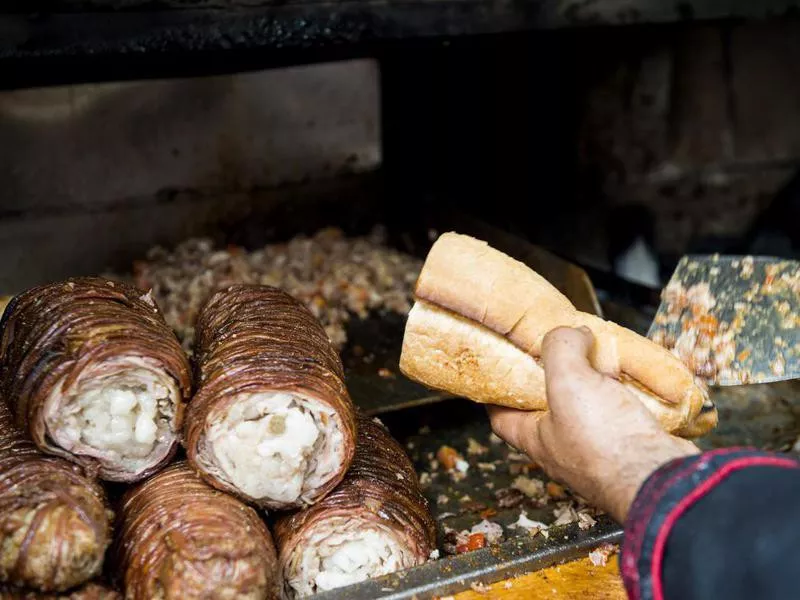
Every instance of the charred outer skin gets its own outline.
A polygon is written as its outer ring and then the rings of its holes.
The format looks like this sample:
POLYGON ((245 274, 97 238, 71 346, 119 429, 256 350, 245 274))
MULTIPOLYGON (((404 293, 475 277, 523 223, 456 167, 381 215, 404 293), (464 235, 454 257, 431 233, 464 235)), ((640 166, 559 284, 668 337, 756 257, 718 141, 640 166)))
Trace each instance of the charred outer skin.
MULTIPOLYGON (((90 473, 99 473, 102 478, 118 481, 132 481, 144 478, 169 462, 176 450, 177 440, 166 457, 137 475, 102 469, 98 461, 89 457, 78 457, 56 445, 46 431, 44 403, 56 384, 65 376, 64 389, 72 384, 87 365, 125 354, 132 354, 157 360, 168 375, 175 380, 185 400, 191 392, 191 370, 186 356, 149 295, 129 285, 95 277, 85 277, 33 288, 13 298, 7 307, 0 324, 0 362, 5 391, 17 426, 28 433, 39 449, 79 463, 90 473)), ((180 432, 183 416, 184 402, 179 402, 175 408, 175 431, 180 432)))
POLYGON ((286 573, 287 564, 295 549, 307 543, 307 538, 317 524, 334 517, 358 518, 379 523, 396 531, 406 542, 408 548, 421 563, 426 561, 436 546, 436 524, 430 512, 428 502, 422 493, 415 470, 407 455, 382 424, 373 419, 358 415, 358 443, 351 467, 342 483, 322 501, 306 509, 278 518, 273 529, 276 539, 282 572, 286 573))
POLYGON ((55 594, 36 592, 8 587, 4 588, 0 587, 0 599, 5 600, 122 600, 122 595, 118 592, 104 585, 95 583, 89 583, 77 589, 60 594, 55 594))
POLYGON ((306 307, 285 292, 268 286, 250 285, 234 285, 218 292, 211 297, 199 315, 196 332, 197 392, 188 407, 185 430, 185 444, 190 463, 211 485, 266 508, 286 509, 299 506, 299 501, 295 505, 277 504, 249 497, 202 466, 198 460, 198 454, 202 453, 205 428, 214 415, 224 415, 236 395, 243 392, 282 391, 307 395, 333 408, 341 420, 342 425, 344 460, 339 474, 317 490, 312 501, 323 497, 342 480, 355 452, 356 424, 354 408, 344 383, 344 370, 339 356, 331 344, 323 328, 306 307))
POLYGON ((238 500, 207 485, 184 461, 174 464, 126 494, 120 513, 117 542, 114 553, 127 600, 179 599, 183 600, 225 598, 272 599, 278 597, 276 552, 269 530, 255 511, 238 500))
POLYGON ((13 426, 11 415, 4 403, 0 400, 0 581, 45 591, 61 591, 81 584, 97 575, 101 570, 106 549, 110 541, 112 513, 108 510, 105 494, 99 485, 85 477, 80 468, 60 458, 44 455, 13 426))

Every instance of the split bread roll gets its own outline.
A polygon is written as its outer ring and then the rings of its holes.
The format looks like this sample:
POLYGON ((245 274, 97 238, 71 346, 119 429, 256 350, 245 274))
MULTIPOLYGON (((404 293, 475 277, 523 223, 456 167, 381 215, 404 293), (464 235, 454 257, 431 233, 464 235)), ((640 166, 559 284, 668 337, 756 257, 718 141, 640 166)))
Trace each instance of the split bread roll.
POLYGON ((480 402, 528 410, 547 409, 544 372, 540 358, 543 339, 548 332, 559 327, 588 327, 596 339, 591 359, 595 368, 623 383, 655 416, 668 432, 701 435, 716 425, 716 412, 706 410, 698 421, 704 405, 709 406, 707 392, 686 366, 666 349, 643 337, 616 324, 577 310, 564 295, 526 265, 469 236, 447 233, 439 238, 429 253, 417 283, 415 304, 408 317, 399 368, 407 376, 429 387, 480 402))

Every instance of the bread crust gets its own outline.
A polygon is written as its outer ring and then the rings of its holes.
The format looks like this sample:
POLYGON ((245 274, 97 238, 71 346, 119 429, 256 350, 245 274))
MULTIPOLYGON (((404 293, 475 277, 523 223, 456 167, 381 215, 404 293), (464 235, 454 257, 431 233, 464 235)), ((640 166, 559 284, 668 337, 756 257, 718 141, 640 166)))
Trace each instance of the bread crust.
MULTIPOLYGON (((429 253, 417 283, 415 306, 410 313, 403 345, 400 368, 408 376, 430 387, 483 402, 533 410, 546 409, 543 372, 539 360, 545 334, 558 327, 588 327, 597 340, 590 360, 598 370, 621 381, 652 411, 668 431, 679 431, 694 423, 707 399, 707 392, 685 365, 665 348, 616 324, 577 310, 563 294, 527 266, 492 248, 488 244, 465 235, 446 233, 439 238, 429 253)), ((705 417, 706 426, 714 424, 705 417)))
MULTIPOLYGON (((499 405, 524 410, 547 410, 545 376, 541 361, 524 352, 500 335, 459 315, 423 301, 417 301, 409 315, 399 367, 405 375, 431 388, 482 403, 499 405)), ((657 395, 629 377, 622 375, 619 381, 652 412, 665 430, 672 432, 687 430, 695 431, 689 403, 668 404, 662 401, 657 395)))

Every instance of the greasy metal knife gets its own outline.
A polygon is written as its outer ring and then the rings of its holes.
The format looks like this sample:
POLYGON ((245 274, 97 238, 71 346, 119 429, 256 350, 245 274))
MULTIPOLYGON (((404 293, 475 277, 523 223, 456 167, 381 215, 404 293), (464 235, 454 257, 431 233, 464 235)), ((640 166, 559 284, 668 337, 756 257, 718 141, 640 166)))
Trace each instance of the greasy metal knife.
POLYGON ((709 384, 722 386, 761 383, 800 378, 800 262, 766 257, 709 255, 684 257, 662 293, 662 301, 648 333, 649 338, 671 350, 709 384))

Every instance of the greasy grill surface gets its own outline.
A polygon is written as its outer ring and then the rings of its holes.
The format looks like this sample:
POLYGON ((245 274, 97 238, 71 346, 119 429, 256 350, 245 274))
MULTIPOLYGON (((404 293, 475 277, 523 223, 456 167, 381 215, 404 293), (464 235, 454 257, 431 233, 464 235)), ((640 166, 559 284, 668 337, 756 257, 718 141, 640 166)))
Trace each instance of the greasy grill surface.
POLYGON ((326 520, 340 516, 379 523, 394 530, 406 541, 407 547, 420 564, 425 562, 436 546, 436 525, 430 512, 428 502, 422 493, 415 470, 404 450, 391 436, 385 427, 371 418, 360 415, 358 419, 358 443, 352 465, 342 483, 322 501, 309 508, 278 519, 274 527, 283 573, 288 576, 294 566, 290 562, 293 551, 300 545, 309 543, 308 538, 317 526, 323 526, 326 520))
MULTIPOLYGON (((63 377, 62 392, 74 383, 86 368, 116 357, 128 354, 149 358, 161 364, 165 372, 176 381, 185 399, 190 394, 191 376, 188 362, 174 334, 167 326, 150 295, 128 285, 96 277, 86 277, 33 288, 15 297, 9 304, 0 323, 0 358, 5 397, 9 400, 17 425, 28 433, 40 449, 79 462, 92 472, 101 468, 97 460, 89 457, 76 457, 54 443, 46 429, 44 411, 46 399, 63 377)), ((104 468, 100 472, 105 478, 120 480, 139 479, 155 471, 172 457, 177 442, 173 442, 169 455, 136 476, 104 468)), ((174 419, 174 430, 179 432, 182 421, 183 404, 178 402, 174 419)))
POLYGON ((115 550, 126 598, 133 600, 149 600, 155 598, 181 598, 185 600, 212 598, 272 599, 278 597, 275 551, 270 533, 254 509, 204 483, 185 462, 178 462, 132 490, 125 496, 121 510, 117 546, 115 550))
POLYGON ((0 581, 49 591, 66 589, 84 582, 100 572, 105 551, 110 539, 110 513, 106 507, 106 498, 100 486, 82 475, 80 468, 57 457, 47 457, 40 452, 15 429, 8 408, 0 401, 0 581))
MULTIPOLYGON (((356 425, 353 406, 344 384, 344 373, 341 361, 320 324, 302 304, 277 288, 255 285, 234 285, 214 294, 198 316, 196 348, 198 389, 188 408, 185 441, 190 462, 214 486, 232 493, 241 493, 219 478, 219 474, 203 467, 198 458, 204 450, 204 433, 208 424, 220 418, 242 392, 288 392, 310 397, 334 409, 341 425, 343 438, 343 463, 339 473, 315 491, 310 501, 323 496, 341 480, 352 459, 355 447, 356 425)), ((277 505, 265 499, 261 504, 277 508, 289 508, 282 503, 277 505)))

